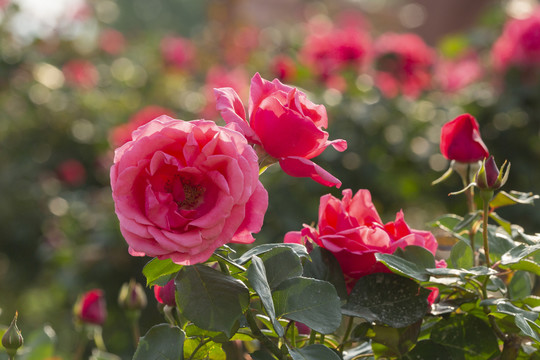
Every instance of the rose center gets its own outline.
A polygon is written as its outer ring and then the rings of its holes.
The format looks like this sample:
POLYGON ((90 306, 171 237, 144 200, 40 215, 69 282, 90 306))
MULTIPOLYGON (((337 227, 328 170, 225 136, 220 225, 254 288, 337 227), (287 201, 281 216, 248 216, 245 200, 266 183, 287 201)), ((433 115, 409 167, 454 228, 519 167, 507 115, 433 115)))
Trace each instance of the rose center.
POLYGON ((166 191, 172 194, 173 198, 179 209, 190 210, 196 208, 203 202, 205 189, 201 184, 197 184, 190 179, 188 179, 178 174, 171 179, 167 181, 165 185, 165 191, 166 191))

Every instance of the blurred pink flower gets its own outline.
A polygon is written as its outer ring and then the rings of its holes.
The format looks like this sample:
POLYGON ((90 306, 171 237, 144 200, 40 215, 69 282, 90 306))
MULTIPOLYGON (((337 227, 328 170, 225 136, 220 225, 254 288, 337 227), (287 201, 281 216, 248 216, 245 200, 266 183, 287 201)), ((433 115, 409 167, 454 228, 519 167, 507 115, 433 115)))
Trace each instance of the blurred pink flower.
POLYGON ((442 91, 452 93, 456 92, 462 89, 478 80, 482 77, 484 72, 477 53, 475 52, 470 52, 455 59, 439 59, 435 68, 435 80, 442 91))
POLYGON ((234 30, 229 38, 226 37, 224 53, 227 64, 234 66, 243 65, 248 62, 252 54, 257 48, 259 45, 259 28, 252 26, 242 26, 234 30))
POLYGON ((164 62, 172 66, 183 70, 188 69, 192 66, 195 60, 196 52, 194 44, 188 39, 177 36, 167 36, 161 40, 161 51, 164 62))
POLYGON ((121 32, 114 29, 106 29, 101 32, 99 39, 99 45, 100 49, 109 54, 114 55, 118 55, 122 53, 125 49, 126 45, 126 41, 124 36, 121 32))
POLYGON ((281 54, 274 57, 271 62, 270 67, 271 71, 280 81, 287 82, 292 80, 295 78, 297 70, 296 65, 293 59, 285 55, 281 54))
POLYGON ((122 124, 115 127, 110 131, 109 137, 109 141, 114 148, 121 146, 132 139, 132 132, 141 126, 162 115, 166 115, 171 117, 175 116, 174 112, 170 109, 154 105, 150 105, 143 108, 130 117, 128 123, 122 124))
POLYGON ((433 50, 427 46, 423 40, 417 35, 408 33, 404 34, 391 33, 387 33, 380 36, 375 43, 375 60, 376 70, 375 81, 376 85, 381 91, 385 97, 391 98, 396 96, 400 93, 411 98, 415 98, 419 96, 422 91, 427 89, 431 85, 433 67, 435 59, 433 50))
POLYGON ((213 66, 207 71, 206 82, 203 88, 203 92, 206 100, 206 104, 200 113, 200 117, 207 119, 215 119, 220 115, 216 108, 216 98, 214 94, 214 88, 220 88, 229 87, 235 90, 239 95, 241 99, 246 100, 248 95, 249 89, 247 85, 249 80, 249 76, 243 67, 238 67, 231 70, 225 68, 221 66, 213 66))
POLYGON ((353 196, 351 189, 344 189, 342 201, 329 194, 322 196, 320 202, 317 229, 307 225, 300 231, 286 233, 284 243, 305 243, 308 239, 333 253, 341 266, 350 292, 357 279, 369 274, 381 272, 391 272, 386 266, 376 260, 375 253, 382 253, 393 254, 397 248, 404 248, 410 245, 424 247, 434 255, 438 246, 436 239, 430 232, 412 229, 406 224, 402 210, 397 213, 395 221, 383 224, 372 202, 370 191, 362 189, 353 196))
POLYGON ((59 164, 56 170, 60 180, 70 185, 74 186, 81 185, 86 179, 86 171, 84 167, 81 162, 75 159, 69 159, 59 164))
POLYGON ((99 74, 96 68, 90 61, 82 59, 76 59, 66 62, 62 68, 62 70, 66 80, 66 83, 71 86, 83 89, 91 89, 97 86, 99 79, 99 74))
POLYGON ((316 20, 311 21, 307 27, 308 34, 300 51, 299 59, 315 73, 324 79, 333 74, 350 67, 356 71, 361 71, 363 67, 367 62, 370 56, 371 50, 371 40, 359 15, 355 17, 351 16, 343 18, 335 24, 332 24, 324 21, 316 20))
POLYGON ((538 7, 530 16, 524 19, 510 19, 505 25, 502 33, 493 46, 492 51, 492 59, 495 69, 501 71, 505 71, 510 67, 515 67, 526 70, 540 68, 540 7, 538 7))
POLYGON ((103 325, 106 319, 107 315, 106 303, 102 289, 93 289, 81 295, 74 307, 74 311, 76 318, 84 323, 99 325, 103 325))
POLYGON ((133 140, 116 149, 114 163, 110 172, 112 195, 122 234, 129 246, 129 253, 133 256, 147 256, 169 259, 178 264, 189 265, 206 261, 217 248, 227 243, 250 243, 254 241, 252 233, 260 231, 268 204, 268 194, 259 180, 258 158, 254 150, 240 133, 205 120, 184 121, 162 116, 135 130, 133 140))
POLYGON ((9 5, 11 0, 0 0, 0 10, 5 8, 9 5))
POLYGON ((321 129, 328 127, 326 110, 323 105, 317 105, 308 100, 305 94, 295 88, 282 84, 279 80, 275 79, 271 82, 264 79, 257 73, 253 77, 251 81, 249 105, 248 109, 249 121, 246 117, 244 106, 237 93, 232 88, 225 88, 215 89, 217 100, 217 107, 226 123, 231 127, 240 132, 247 138, 249 142, 258 146, 259 156, 265 164, 270 164, 278 161, 283 171, 292 176, 299 177, 309 177, 326 186, 340 186, 342 182, 316 164, 309 160, 319 155, 331 144, 337 151, 343 151, 347 148, 345 140, 328 141, 329 134, 321 129))

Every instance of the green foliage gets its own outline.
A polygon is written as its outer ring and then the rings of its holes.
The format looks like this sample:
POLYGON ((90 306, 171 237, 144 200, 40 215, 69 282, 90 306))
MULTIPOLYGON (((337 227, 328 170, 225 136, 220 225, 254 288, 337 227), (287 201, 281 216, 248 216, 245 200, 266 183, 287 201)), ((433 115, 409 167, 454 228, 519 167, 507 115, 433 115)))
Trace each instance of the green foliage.
POLYGON ((161 324, 153 326, 140 340, 139 344, 132 360, 184 360, 184 351, 185 334, 180 328, 166 324, 161 324))

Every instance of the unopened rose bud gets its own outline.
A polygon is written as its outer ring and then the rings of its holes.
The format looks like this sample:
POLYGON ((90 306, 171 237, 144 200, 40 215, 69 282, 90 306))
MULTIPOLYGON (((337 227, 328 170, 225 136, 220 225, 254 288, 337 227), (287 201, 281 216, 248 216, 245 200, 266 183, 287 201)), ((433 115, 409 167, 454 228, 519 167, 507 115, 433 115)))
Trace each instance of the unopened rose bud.
POLYGON ((102 325, 105 321, 107 315, 106 304, 102 289, 94 289, 84 294, 79 298, 74 307, 74 314, 79 321, 86 323, 98 325, 102 325))
POLYGON ((174 279, 168 282, 165 286, 161 286, 155 285, 154 290, 155 298, 159 303, 171 306, 176 306, 175 293, 175 288, 174 279))
POLYGON ((121 307, 127 310, 140 310, 144 309, 147 305, 147 299, 146 294, 142 286, 133 279, 128 283, 124 283, 120 291, 118 301, 121 307))
POLYGON ((493 191, 498 189, 502 187, 506 182, 509 174, 510 164, 506 162, 502 165, 500 172, 494 160, 493 156, 488 156, 490 157, 484 160, 480 169, 476 177, 476 184, 479 189, 485 191, 493 191))
POLYGON ((18 313, 16 312, 14 317, 9 327, 6 331, 2 338, 2 344, 6 350, 10 358, 14 358, 17 351, 23 344, 24 340, 20 331, 17 326, 16 322, 17 322, 18 313))

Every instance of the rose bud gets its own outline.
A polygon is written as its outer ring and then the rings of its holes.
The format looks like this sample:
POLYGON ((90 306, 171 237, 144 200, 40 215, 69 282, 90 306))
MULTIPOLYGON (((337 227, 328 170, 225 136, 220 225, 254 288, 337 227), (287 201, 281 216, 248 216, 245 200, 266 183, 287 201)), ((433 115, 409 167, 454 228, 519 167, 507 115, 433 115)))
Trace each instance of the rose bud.
POLYGON ((447 123, 442 127, 441 134, 440 149, 443 156, 448 159, 463 163, 473 163, 484 159, 489 156, 489 152, 486 146, 483 142, 480 135, 478 123, 474 117, 469 114, 462 114, 453 120, 447 123))
POLYGON ((124 283, 120 291, 118 301, 121 307, 127 310, 141 310, 145 308, 147 304, 147 299, 146 294, 140 283, 135 282, 133 279, 128 283, 124 283))
POLYGON ((84 294, 79 298, 74 307, 74 312, 77 319, 84 323, 99 325, 102 325, 105 321, 107 315, 106 304, 102 289, 93 289, 84 294))
POLYGON ((10 325, 4 334, 1 341, 4 347, 10 358, 14 358, 17 351, 23 344, 24 340, 21 333, 16 324, 18 316, 17 311, 10 325))
POLYGON ((510 162, 506 168, 507 161, 505 161, 501 168, 500 172, 495 162, 493 156, 488 156, 490 157, 484 160, 480 169, 476 177, 476 184, 479 189, 483 191, 492 191, 496 190, 500 188, 505 184, 509 176, 510 162))
POLYGON ((155 285, 154 288, 154 294, 157 301, 162 304, 172 306, 176 306, 175 293, 175 289, 174 278, 167 283, 167 284, 163 286, 155 285))

